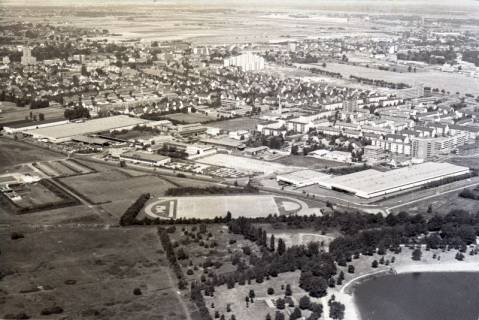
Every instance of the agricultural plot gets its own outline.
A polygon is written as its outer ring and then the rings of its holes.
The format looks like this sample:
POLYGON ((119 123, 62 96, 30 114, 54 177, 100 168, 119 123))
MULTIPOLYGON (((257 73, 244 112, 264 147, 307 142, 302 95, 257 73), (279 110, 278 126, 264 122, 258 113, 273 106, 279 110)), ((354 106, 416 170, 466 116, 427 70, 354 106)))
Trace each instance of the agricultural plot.
POLYGON ((256 126, 259 122, 259 120, 250 118, 242 117, 243 118, 238 118, 226 120, 219 121, 207 124, 209 125, 207 126, 223 129, 230 131, 239 130, 252 130, 256 129, 256 126))
POLYGON ((157 234, 156 228, 129 229, 92 229, 86 230, 58 228, 50 231, 27 232, 24 239, 10 241, 10 232, 0 230, 0 247, 4 261, 0 265, 0 272, 5 275, 2 279, 2 287, 9 290, 0 290, 0 298, 2 305, 0 317, 10 314, 16 315, 23 312, 33 319, 46 318, 40 314, 43 309, 57 306, 63 309, 61 318, 84 319, 152 319, 185 320, 187 316, 180 302, 181 296, 176 293, 176 285, 169 274, 168 262, 161 249, 157 234), (141 295, 133 295, 134 288, 141 289, 141 295))

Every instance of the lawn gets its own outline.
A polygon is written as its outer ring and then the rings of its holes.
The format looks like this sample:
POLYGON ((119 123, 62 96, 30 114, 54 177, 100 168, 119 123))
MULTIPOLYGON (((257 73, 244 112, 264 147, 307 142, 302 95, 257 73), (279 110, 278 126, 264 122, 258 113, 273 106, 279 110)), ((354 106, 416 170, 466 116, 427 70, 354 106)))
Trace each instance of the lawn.
POLYGON ((98 229, 83 230, 64 228, 58 228, 54 230, 25 233, 25 239, 11 240, 10 233, 5 230, 0 232, 0 246, 3 260, 0 270, 4 275, 0 297, 2 304, 0 317, 10 314, 25 313, 32 318, 39 319, 42 309, 59 305, 64 311, 62 317, 74 318, 119 319, 170 319, 174 320, 187 319, 181 306, 174 282, 170 278, 167 259, 162 252, 155 228, 115 229, 106 230, 98 229), (142 295, 133 295, 133 288, 140 288, 142 295))

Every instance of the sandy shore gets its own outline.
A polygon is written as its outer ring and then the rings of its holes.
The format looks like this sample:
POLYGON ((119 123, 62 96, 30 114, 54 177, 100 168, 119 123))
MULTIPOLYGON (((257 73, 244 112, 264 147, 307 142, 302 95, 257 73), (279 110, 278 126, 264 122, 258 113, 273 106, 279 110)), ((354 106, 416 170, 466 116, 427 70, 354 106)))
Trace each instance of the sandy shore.
MULTIPOLYGON (((420 272, 479 272, 479 255, 470 256, 468 250, 463 261, 455 260, 456 250, 443 252, 440 250, 423 251, 423 256, 420 262, 411 260, 411 250, 403 247, 403 251, 400 255, 395 255, 396 262, 388 266, 381 266, 376 269, 370 267, 355 275, 352 279, 346 280, 341 288, 331 293, 335 295, 338 301, 344 304, 346 308, 345 313, 345 320, 361 320, 360 312, 354 297, 354 289, 362 283, 373 278, 393 273, 402 274, 420 272), (433 255, 439 255, 442 260, 433 259, 433 255)), ((375 257, 362 257, 353 263, 354 265, 365 264, 370 265, 371 261, 378 258, 377 254, 375 257)))

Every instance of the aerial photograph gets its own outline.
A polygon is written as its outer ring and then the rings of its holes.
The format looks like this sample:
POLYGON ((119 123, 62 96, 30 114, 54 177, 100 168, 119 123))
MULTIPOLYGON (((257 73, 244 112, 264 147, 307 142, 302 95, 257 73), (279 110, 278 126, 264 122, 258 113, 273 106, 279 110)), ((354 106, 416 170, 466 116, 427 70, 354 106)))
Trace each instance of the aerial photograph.
POLYGON ((0 319, 203 320, 479 320, 479 0, 0 0, 0 319))

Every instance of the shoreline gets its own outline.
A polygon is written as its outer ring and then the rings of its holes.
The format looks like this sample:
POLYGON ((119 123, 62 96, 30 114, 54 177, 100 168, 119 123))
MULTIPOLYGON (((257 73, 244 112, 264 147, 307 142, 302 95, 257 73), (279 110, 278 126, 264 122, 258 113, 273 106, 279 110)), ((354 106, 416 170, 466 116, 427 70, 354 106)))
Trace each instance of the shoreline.
MULTIPOLYGON (((466 255, 466 261, 459 261, 454 259, 455 250, 450 252, 440 252, 441 255, 450 255, 449 259, 441 261, 425 259, 421 261, 414 261, 408 256, 409 262, 402 261, 397 263, 397 265, 383 266, 376 270, 372 270, 366 273, 361 274, 346 282, 335 294, 340 302, 344 304, 346 308, 344 320, 362 320, 360 310, 358 304, 355 299, 354 293, 356 288, 365 282, 380 277, 395 274, 425 273, 446 272, 471 273, 479 273, 479 255, 472 256, 466 255)), ((405 256, 404 251, 401 256, 405 256)))

